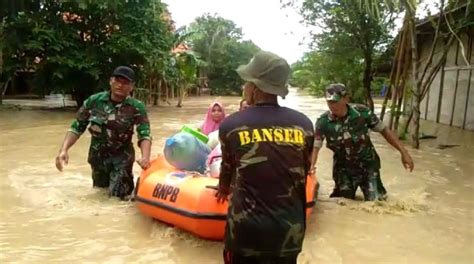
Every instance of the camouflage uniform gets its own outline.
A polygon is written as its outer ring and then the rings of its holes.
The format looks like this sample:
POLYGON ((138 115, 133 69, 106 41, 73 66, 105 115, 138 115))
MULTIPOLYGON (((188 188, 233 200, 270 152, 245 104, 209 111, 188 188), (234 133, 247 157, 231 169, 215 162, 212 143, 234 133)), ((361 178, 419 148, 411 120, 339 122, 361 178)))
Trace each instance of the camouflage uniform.
POLYGON ((246 259, 243 263, 259 259, 265 263, 275 258, 287 259, 296 261, 296 257, 301 250, 306 224, 305 214, 306 206, 306 176, 309 170, 310 163, 309 159, 313 144, 314 134, 312 122, 304 115, 291 109, 271 104, 261 104, 231 115, 224 120, 220 127, 219 133, 222 149, 222 161, 219 185, 219 190, 229 190, 232 181, 232 189, 227 218, 224 259, 229 252, 246 259))
POLYGON ((357 188, 360 187, 364 195, 365 200, 372 200, 383 199, 386 193, 380 178, 380 159, 369 137, 369 129, 380 133, 385 127, 381 121, 366 106, 360 105, 348 105, 348 112, 346 117, 342 119, 337 119, 331 115, 329 111, 321 115, 316 123, 314 147, 322 148, 323 140, 327 139, 327 147, 334 152, 333 161, 333 178, 335 182, 335 187, 331 197, 342 197, 354 199, 357 188))
POLYGON ((130 97, 118 104, 111 101, 110 96, 110 92, 100 92, 89 97, 77 113, 77 119, 73 121, 69 131, 78 135, 83 134, 90 122, 89 131, 92 135, 88 158, 92 171, 93 186, 109 189, 109 195, 116 196, 121 198, 132 193, 133 189, 133 178, 132 169, 135 158, 135 154, 132 142, 133 128, 135 124, 139 142, 146 139, 151 141, 150 132, 150 127, 146 111, 144 105, 139 101, 130 97))

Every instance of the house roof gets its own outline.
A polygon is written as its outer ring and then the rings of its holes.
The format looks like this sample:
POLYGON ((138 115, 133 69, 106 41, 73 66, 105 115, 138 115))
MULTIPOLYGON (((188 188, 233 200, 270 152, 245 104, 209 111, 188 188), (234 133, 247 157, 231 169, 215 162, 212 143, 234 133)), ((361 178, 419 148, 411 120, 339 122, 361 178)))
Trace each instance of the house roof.
MULTIPOLYGON (((416 26, 417 30, 417 34, 432 34, 433 31, 435 31, 435 25, 438 21, 441 15, 441 13, 437 13, 437 14, 427 17, 418 21, 417 20, 416 26)), ((465 3, 454 8, 448 10, 444 10, 443 14, 452 16, 457 18, 466 15, 468 5, 468 2, 465 3)))

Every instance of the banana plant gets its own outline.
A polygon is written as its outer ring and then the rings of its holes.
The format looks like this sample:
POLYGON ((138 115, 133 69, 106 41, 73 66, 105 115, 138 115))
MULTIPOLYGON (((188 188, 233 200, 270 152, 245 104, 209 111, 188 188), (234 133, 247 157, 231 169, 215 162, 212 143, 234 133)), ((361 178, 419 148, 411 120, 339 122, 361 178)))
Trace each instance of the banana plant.
POLYGON ((176 71, 176 83, 178 95, 178 100, 177 107, 182 107, 183 100, 186 95, 188 89, 190 85, 195 82, 197 78, 198 68, 203 65, 204 62, 200 59, 198 54, 192 51, 188 46, 187 41, 194 33, 193 31, 187 31, 186 27, 182 27, 177 29, 174 37, 172 55, 171 59, 175 67, 176 71))

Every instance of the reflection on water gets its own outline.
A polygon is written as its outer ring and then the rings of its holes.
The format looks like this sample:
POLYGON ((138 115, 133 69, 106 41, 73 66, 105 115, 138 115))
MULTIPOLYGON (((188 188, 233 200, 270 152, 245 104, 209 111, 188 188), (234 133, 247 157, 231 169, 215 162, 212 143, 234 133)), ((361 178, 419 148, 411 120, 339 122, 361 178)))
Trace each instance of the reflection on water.
MULTIPOLYGON (((221 263, 222 243, 200 240, 188 234, 139 214, 132 203, 109 199, 103 191, 91 188, 90 169, 86 161, 89 137, 85 134, 70 151, 70 164, 62 174, 56 171, 53 161, 68 125, 75 115, 71 112, 24 111, 0 110, 0 166, 0 262, 79 262, 88 261, 112 263, 138 262, 181 263, 221 263)), ((332 155, 327 149, 322 149, 317 172, 322 185, 316 210, 309 223, 303 251, 299 258, 299 263, 471 263, 474 259, 474 200, 473 195, 474 147, 474 133, 426 123, 422 128, 425 133, 438 135, 437 139, 424 141, 421 150, 410 150, 416 162, 414 173, 404 172, 398 154, 376 134, 373 141, 382 159, 382 176, 390 196, 387 202, 365 202, 327 198, 333 185, 331 177, 332 155), (439 144, 461 144, 461 146, 440 150, 439 144)), ((162 152, 164 140, 184 124, 200 124, 209 104, 215 97, 189 98, 181 109, 169 106, 149 109, 154 139, 152 150, 155 155, 162 152)), ((305 112, 313 121, 327 108, 323 100, 300 95, 294 89, 281 104, 305 112)), ((219 98, 231 112, 237 110, 239 98, 234 97, 219 98)), ((135 174, 140 172, 136 165, 135 174)))

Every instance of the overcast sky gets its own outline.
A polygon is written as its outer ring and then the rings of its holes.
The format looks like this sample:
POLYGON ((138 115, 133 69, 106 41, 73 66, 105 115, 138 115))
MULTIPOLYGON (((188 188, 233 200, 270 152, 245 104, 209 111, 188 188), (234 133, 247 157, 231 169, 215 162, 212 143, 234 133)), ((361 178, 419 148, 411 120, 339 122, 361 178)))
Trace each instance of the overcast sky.
MULTIPOLYGON (((190 24, 195 18, 200 16, 205 13, 217 14, 236 23, 238 27, 241 27, 244 34, 244 39, 250 39, 262 49, 273 52, 285 58, 290 64, 300 59, 305 51, 308 51, 308 44, 310 41, 310 30, 300 22, 303 18, 292 8, 281 8, 280 0, 163 0, 168 6, 177 27, 190 24)), ((438 13, 434 3, 438 3, 438 0, 424 0, 423 4, 418 7, 418 16, 426 16, 426 8, 430 9, 432 13, 438 13)), ((399 19, 396 24, 401 26, 403 19, 399 19)))
POLYGON ((300 23, 301 18, 293 9, 289 8, 281 9, 281 5, 279 0, 163 0, 168 6, 177 27, 191 23, 197 17, 207 12, 212 14, 216 13, 225 18, 234 21, 238 27, 241 27, 244 34, 244 39, 250 39, 262 49, 273 52, 285 58, 291 64, 299 59, 307 49, 307 44, 300 45, 300 43, 308 43, 309 30, 300 23))

